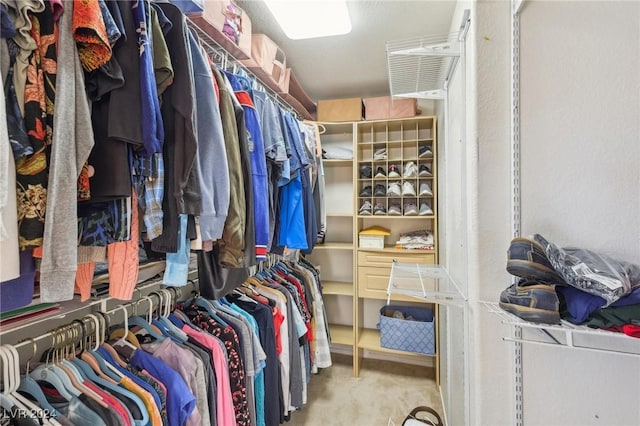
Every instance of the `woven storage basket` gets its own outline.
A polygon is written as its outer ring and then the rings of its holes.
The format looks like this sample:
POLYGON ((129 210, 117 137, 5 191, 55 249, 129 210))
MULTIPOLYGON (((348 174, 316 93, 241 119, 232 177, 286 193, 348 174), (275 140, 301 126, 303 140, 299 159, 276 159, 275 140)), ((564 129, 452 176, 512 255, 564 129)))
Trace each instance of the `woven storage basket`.
POLYGON ((435 354, 435 337, 434 318, 432 310, 427 308, 401 306, 393 305, 385 305, 380 310, 380 322, 378 326, 380 330, 380 343, 381 347, 403 351, 425 354, 435 354), (394 311, 398 311, 402 312, 405 318, 412 316, 415 320, 399 319, 384 315, 388 312, 390 316, 394 311))

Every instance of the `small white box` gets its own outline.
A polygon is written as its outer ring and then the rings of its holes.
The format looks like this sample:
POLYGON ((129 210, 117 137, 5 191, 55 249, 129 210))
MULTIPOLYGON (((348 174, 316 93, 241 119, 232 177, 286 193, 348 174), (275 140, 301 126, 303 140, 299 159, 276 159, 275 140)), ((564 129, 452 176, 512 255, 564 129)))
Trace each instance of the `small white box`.
POLYGON ((364 235, 360 234, 359 237, 359 248, 367 248, 384 249, 384 235, 364 235))

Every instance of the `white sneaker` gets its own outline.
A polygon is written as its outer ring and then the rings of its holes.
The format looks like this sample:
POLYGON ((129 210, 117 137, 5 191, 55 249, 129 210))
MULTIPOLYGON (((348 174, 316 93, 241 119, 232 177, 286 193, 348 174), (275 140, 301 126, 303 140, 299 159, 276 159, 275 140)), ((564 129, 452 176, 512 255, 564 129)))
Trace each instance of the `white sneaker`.
POLYGON ((410 182, 406 181, 403 184, 402 191, 402 195, 405 196, 416 196, 416 193, 414 185, 410 182))
POLYGON ((400 204, 396 202, 397 203, 391 203, 388 210, 388 215, 393 216, 398 216, 402 215, 400 204))
POLYGON ((433 195, 432 191, 428 183, 424 182, 422 183, 421 183, 419 189, 420 187, 419 195, 422 196, 428 196, 433 195))
POLYGON ((407 216, 413 216, 418 215, 418 211, 414 202, 408 202, 404 204, 404 215, 407 216))
POLYGON ((380 148, 374 152, 374 157, 373 155, 374 160, 383 160, 387 159, 387 152, 386 148, 380 148))
POLYGON ((400 184, 399 182, 390 182, 388 186, 387 192, 387 196, 398 197, 402 195, 400 184))
POLYGON ((369 200, 365 200, 359 210, 359 214, 362 215, 371 215, 372 213, 372 206, 370 201, 369 200))
POLYGON ((420 216, 424 216, 433 215, 433 211, 429 204, 425 202, 423 202, 420 207, 419 214, 420 216))
POLYGON ((418 169, 415 163, 413 162, 409 162, 405 164, 403 172, 403 177, 406 178, 416 177, 418 174, 418 169))

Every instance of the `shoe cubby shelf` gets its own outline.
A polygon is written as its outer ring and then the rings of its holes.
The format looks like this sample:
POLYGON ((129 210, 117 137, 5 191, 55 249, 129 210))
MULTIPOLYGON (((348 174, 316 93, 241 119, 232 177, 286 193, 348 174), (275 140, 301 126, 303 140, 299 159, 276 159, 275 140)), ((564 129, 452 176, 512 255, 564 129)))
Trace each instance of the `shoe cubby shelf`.
POLYGON ((506 341, 565 348, 602 353, 612 353, 629 356, 640 357, 640 339, 616 332, 576 325, 563 320, 558 325, 529 322, 501 309, 498 303, 482 301, 481 303, 489 312, 498 316, 503 324, 521 328, 523 332, 502 338, 506 341))
MULTIPOLYGON (((322 148, 327 155, 346 156, 353 151, 353 160, 323 159, 327 216, 324 242, 315 246, 309 260, 320 266, 332 347, 343 352, 346 346, 352 350, 354 375, 358 377, 362 358, 374 352, 390 355, 408 355, 411 360, 416 357, 435 358, 433 364, 437 383, 439 379, 438 352, 431 356, 411 354, 380 347, 380 332, 374 329, 379 319, 379 310, 388 298, 386 292, 393 261, 433 264, 438 262, 437 215, 437 152, 436 117, 420 116, 415 118, 343 123, 319 123, 322 148), (428 231, 433 235, 434 250, 414 250, 396 248, 396 244, 405 232, 428 231), (360 248, 360 231, 371 226, 381 226, 389 231, 383 249, 360 248), (418 214, 424 203, 423 215, 418 214)), ((408 294, 396 294, 390 299, 416 305, 434 303, 433 300, 447 300, 448 295, 426 294, 410 287, 405 288, 408 294)))

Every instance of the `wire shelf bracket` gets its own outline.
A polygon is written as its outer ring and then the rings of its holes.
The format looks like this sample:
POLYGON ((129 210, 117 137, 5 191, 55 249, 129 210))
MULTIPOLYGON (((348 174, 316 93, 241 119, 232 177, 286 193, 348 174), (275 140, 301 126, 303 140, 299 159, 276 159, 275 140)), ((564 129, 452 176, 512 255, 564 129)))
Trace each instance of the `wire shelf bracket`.
POLYGON ((563 320, 557 325, 533 323, 525 321, 512 314, 501 309, 497 303, 489 302, 481 302, 490 313, 498 315, 502 323, 524 330, 528 329, 540 331, 538 334, 523 335, 523 333, 517 334, 513 337, 503 337, 503 340, 522 344, 522 343, 581 350, 595 352, 640 357, 640 339, 623 334, 574 324, 563 320), (593 339, 601 339, 601 343, 593 339))
POLYGON ((442 35, 421 37, 397 41, 387 42, 386 47, 390 93, 392 97, 432 99, 444 100, 449 82, 452 78, 459 61, 470 23, 470 11, 465 9, 459 31, 442 35))

